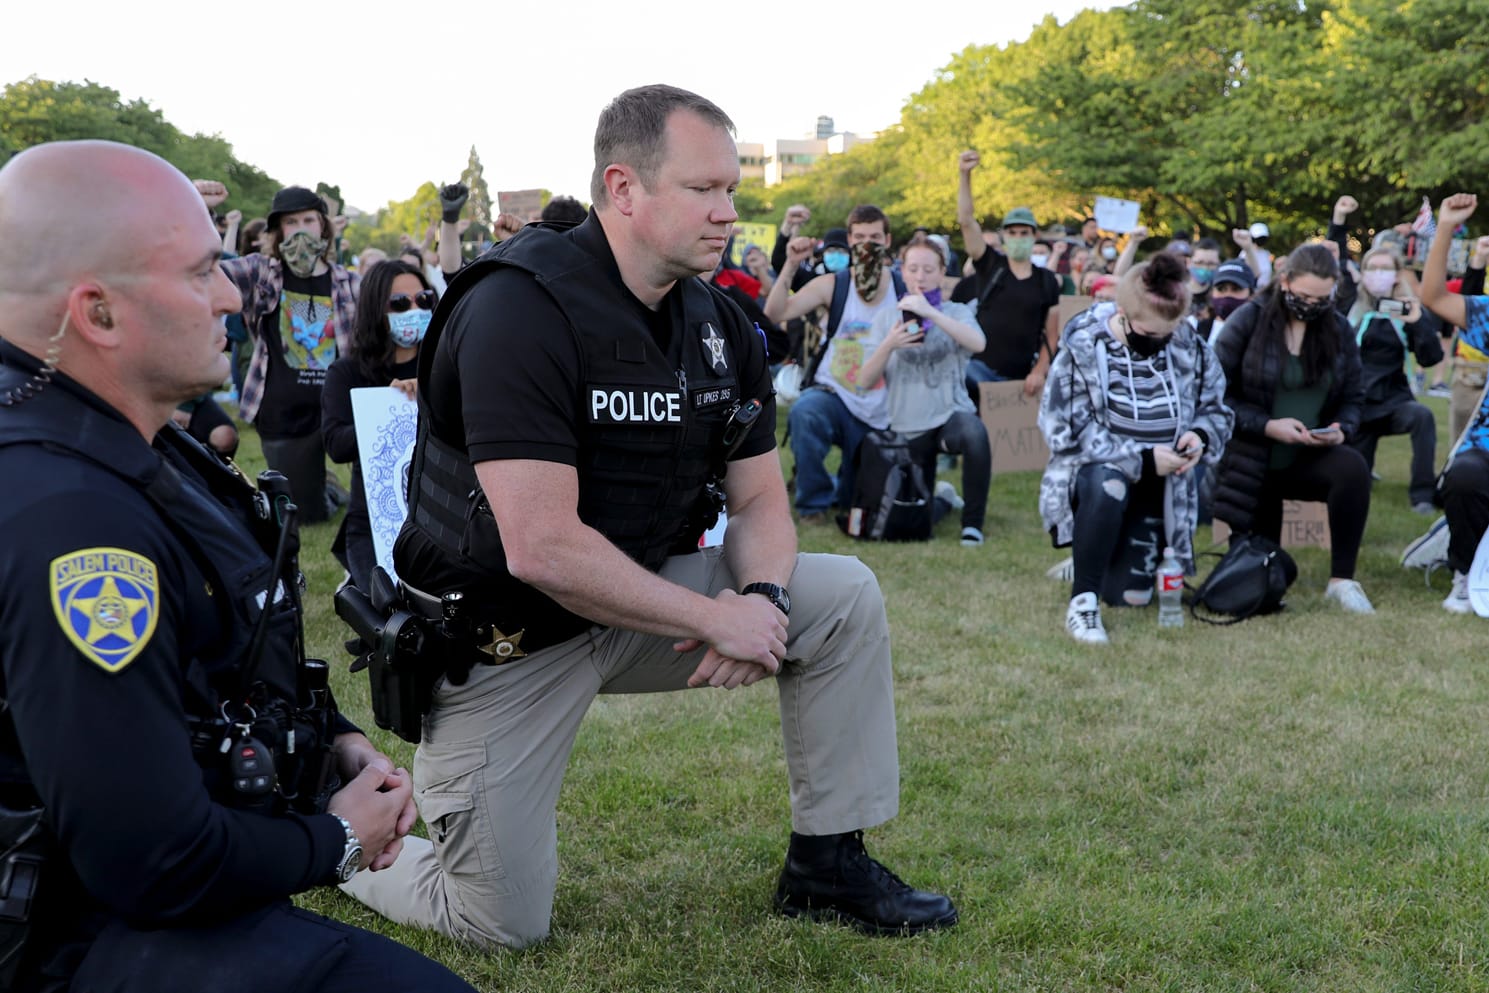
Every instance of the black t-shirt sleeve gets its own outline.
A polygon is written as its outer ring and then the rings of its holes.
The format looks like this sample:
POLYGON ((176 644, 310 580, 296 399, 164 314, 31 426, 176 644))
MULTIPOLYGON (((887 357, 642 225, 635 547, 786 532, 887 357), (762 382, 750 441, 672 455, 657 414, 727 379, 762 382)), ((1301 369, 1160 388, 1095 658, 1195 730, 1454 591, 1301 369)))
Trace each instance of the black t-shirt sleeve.
POLYGON ((58 458, 48 469, 81 485, 49 488, 0 523, 14 538, 0 564, 0 658, 7 700, 29 774, 81 883, 96 899, 130 921, 156 923, 237 913, 325 882, 341 850, 340 826, 329 817, 271 817, 229 809, 212 800, 191 750, 182 697, 183 632, 194 619, 216 614, 204 585, 163 523, 138 494, 111 476, 94 471, 90 478, 58 458), (110 630, 123 632, 123 642, 139 646, 134 658, 124 659, 110 630), (99 645, 117 650, 101 662, 99 645))
POLYGON ((553 299, 524 272, 513 269, 500 269, 480 280, 455 306, 438 346, 456 370, 460 386, 460 409, 465 445, 472 463, 501 459, 530 459, 577 465, 578 437, 576 430, 581 363, 578 346, 563 314, 553 299))

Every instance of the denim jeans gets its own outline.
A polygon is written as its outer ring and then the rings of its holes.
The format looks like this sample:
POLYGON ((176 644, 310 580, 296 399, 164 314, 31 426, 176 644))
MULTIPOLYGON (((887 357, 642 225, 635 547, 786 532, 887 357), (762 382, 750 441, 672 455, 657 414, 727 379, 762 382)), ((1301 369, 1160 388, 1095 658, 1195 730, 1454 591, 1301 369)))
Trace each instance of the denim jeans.
POLYGON ((791 407, 787 419, 796 470, 795 504, 799 514, 824 513, 835 503, 842 507, 850 506, 855 479, 854 459, 862 439, 873 428, 851 414, 835 393, 827 389, 813 388, 804 391, 791 407), (824 466, 826 458, 833 445, 842 449, 842 461, 836 485, 824 466))

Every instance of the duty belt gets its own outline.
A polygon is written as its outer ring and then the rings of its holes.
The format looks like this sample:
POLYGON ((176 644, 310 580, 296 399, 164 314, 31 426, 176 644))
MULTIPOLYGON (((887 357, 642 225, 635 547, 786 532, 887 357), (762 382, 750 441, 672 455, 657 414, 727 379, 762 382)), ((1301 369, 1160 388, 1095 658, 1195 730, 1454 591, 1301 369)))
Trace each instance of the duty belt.
MULTIPOLYGON (((471 634, 474 645, 479 651, 490 658, 490 665, 503 665, 578 636, 573 634, 530 632, 524 627, 510 634, 503 632, 499 623, 482 619, 472 626, 471 634)), ((442 599, 418 589, 400 580, 399 587, 402 598, 410 611, 429 620, 438 621, 444 616, 444 604, 442 599)))

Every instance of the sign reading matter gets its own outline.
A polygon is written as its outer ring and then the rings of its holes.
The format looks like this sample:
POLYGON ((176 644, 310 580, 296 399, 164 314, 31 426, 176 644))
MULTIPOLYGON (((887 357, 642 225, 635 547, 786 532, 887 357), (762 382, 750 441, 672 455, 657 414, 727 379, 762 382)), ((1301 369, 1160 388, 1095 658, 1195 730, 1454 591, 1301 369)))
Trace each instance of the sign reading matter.
MULTIPOLYGON (((1284 500, 1280 544, 1285 548, 1316 547, 1328 550, 1332 546, 1327 514, 1327 506, 1324 502, 1284 500)), ((1218 519, 1213 522, 1213 536, 1215 543, 1227 541, 1230 533, 1230 527, 1218 519)))
POLYGON ((981 416, 990 438, 993 472, 1043 471, 1047 465, 1050 453, 1037 423, 1040 398, 1024 396, 1022 381, 981 383, 981 416))

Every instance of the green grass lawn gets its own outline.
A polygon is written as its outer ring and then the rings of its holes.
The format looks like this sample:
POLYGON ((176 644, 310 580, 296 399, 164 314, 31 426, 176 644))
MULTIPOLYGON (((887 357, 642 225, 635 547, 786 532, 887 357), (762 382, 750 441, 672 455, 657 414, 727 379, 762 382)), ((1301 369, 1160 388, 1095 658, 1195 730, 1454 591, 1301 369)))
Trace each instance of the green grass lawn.
MULTIPOLYGON (((1059 557, 1037 523, 1037 473, 995 476, 984 548, 960 548, 955 520, 943 521, 932 544, 868 546, 818 528, 802 535, 802 549, 860 555, 881 577, 894 637, 902 785, 901 816, 868 836, 870 850, 912 883, 952 893, 963 917, 955 930, 908 939, 871 939, 843 929, 775 917, 769 901, 790 828, 773 688, 599 699, 581 731, 559 806, 561 870, 551 940, 535 950, 489 954, 388 923, 331 890, 308 895, 308 906, 406 941, 445 962, 481 989, 550 991, 867 990, 1151 991, 1156 990, 1482 991, 1489 988, 1489 853, 1486 830, 1489 687, 1482 648, 1486 622, 1440 611, 1449 578, 1401 570, 1396 557, 1429 521, 1409 513, 1405 489, 1407 439, 1382 442, 1377 485, 1357 576, 1379 611, 1373 618, 1348 615, 1321 600, 1328 555, 1305 549, 1286 613, 1227 628, 1158 629, 1155 608, 1105 612, 1111 646, 1078 647, 1062 628, 1068 588, 1043 576, 1059 557)), ((330 594, 342 574, 328 553, 335 523, 306 531, 310 646, 335 664, 340 702, 398 762, 411 765, 412 749, 373 727, 365 682, 348 674, 330 594)), ((249 429, 242 461, 251 473, 262 465, 249 429)), ((1443 435, 1446 403, 1432 399, 1443 435)))

